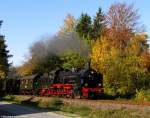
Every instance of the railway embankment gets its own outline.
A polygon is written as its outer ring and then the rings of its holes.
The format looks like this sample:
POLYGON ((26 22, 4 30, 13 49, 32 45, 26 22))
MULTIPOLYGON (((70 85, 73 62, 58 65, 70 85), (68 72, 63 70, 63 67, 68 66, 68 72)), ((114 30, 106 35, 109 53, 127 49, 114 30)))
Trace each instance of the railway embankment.
POLYGON ((49 109, 57 112, 66 113, 76 114, 82 117, 97 118, 110 118, 111 115, 111 118, 130 118, 128 117, 137 118, 149 118, 150 116, 150 102, 141 102, 130 100, 96 100, 78 99, 69 99, 65 98, 47 97, 28 96, 18 95, 9 95, 11 96, 6 96, 5 95, 4 100, 12 102, 18 104, 26 105, 32 107, 37 107, 41 109, 49 109))

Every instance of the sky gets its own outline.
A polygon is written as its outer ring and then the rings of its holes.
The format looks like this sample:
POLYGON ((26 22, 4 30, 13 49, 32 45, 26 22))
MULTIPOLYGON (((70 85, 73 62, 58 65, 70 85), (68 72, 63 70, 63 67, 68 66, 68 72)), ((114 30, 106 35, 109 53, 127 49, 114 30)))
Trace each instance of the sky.
POLYGON ((134 3, 135 8, 139 9, 139 13, 141 16, 140 22, 145 25, 145 28, 149 35, 150 33, 150 0, 0 0, 0 20, 4 21, 2 26, 0 30, 0 34, 1 34, 5 35, 5 39, 8 46, 8 48, 13 56, 10 60, 10 62, 13 62, 13 65, 17 66, 22 64, 26 56, 28 55, 29 51, 29 47, 36 41, 40 40, 42 36, 51 35, 55 35, 59 29, 63 24, 64 19, 68 13, 72 14, 75 18, 79 18, 80 14, 83 13, 87 13, 92 17, 94 16, 99 7, 101 7, 104 12, 107 12, 112 3, 119 2, 125 2, 128 4, 134 3))

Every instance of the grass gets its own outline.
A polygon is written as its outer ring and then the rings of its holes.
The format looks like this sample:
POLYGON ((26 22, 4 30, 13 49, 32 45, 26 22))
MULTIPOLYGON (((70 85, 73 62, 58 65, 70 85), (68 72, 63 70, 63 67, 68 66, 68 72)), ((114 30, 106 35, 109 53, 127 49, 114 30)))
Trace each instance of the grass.
POLYGON ((84 106, 79 106, 71 105, 73 106, 69 105, 65 105, 60 109, 64 112, 68 112, 73 114, 77 114, 83 117, 86 116, 88 116, 92 111, 92 109, 88 107, 84 106))
POLYGON ((11 96, 6 96, 5 95, 4 100, 11 102, 28 106, 32 106, 32 107, 49 109, 50 111, 54 111, 66 113, 77 114, 77 116, 79 115, 80 117, 87 118, 149 118, 150 116, 148 113, 135 110, 123 109, 125 108, 119 109, 108 109, 104 110, 100 109, 94 109, 88 106, 79 105, 63 103, 63 101, 59 98, 47 98, 46 100, 41 98, 39 99, 36 98, 38 97, 24 97, 9 95, 11 96))
POLYGON ((135 111, 123 109, 116 110, 110 109, 106 110, 102 110, 104 111, 98 110, 95 111, 91 114, 90 114, 89 118, 146 118, 146 116, 142 116, 142 117, 138 114, 134 115, 134 113, 135 111))

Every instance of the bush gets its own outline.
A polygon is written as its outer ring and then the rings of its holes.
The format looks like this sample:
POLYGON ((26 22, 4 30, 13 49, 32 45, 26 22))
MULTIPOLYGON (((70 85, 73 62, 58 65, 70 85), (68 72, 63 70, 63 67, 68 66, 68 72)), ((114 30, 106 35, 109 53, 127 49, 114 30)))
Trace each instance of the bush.
POLYGON ((145 102, 150 101, 150 89, 144 90, 140 89, 142 90, 136 90, 135 99, 135 100, 142 101, 147 101, 145 102))
POLYGON ((6 99, 8 101, 14 101, 15 100, 15 96, 13 95, 8 95, 4 97, 4 101, 6 99))
POLYGON ((49 102, 48 107, 49 108, 52 110, 60 110, 63 105, 63 101, 58 98, 54 98, 49 102))

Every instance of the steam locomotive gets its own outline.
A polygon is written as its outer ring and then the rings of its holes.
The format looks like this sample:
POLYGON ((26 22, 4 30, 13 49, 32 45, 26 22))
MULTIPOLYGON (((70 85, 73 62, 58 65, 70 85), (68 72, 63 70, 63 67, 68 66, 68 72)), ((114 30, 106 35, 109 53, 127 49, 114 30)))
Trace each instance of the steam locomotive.
POLYGON ((32 75, 24 77, 17 79, 8 79, 6 83, 6 90, 5 88, 6 93, 15 94, 35 95, 44 96, 54 96, 69 97, 73 98, 77 97, 82 98, 93 98, 98 97, 102 95, 104 91, 103 88, 103 78, 102 74, 98 73, 94 70, 92 69, 88 69, 75 71, 67 70, 60 68, 59 69, 51 71, 49 74, 42 74, 44 75, 38 74, 32 75))

